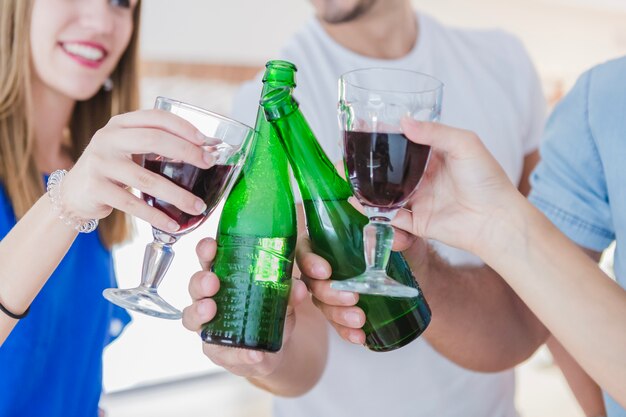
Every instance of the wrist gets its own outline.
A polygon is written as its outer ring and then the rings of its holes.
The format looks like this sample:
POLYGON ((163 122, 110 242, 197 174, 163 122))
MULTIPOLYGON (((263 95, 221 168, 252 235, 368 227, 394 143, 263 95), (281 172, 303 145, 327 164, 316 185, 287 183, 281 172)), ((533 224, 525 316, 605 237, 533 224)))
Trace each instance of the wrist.
POLYGON ((516 256, 521 249, 525 247, 529 236, 529 232, 537 220, 538 213, 523 195, 516 193, 508 200, 507 205, 492 211, 487 222, 485 222, 485 230, 480 234, 472 251, 490 265, 509 256, 516 256))
POLYGON ((95 230, 98 225, 98 219, 86 219, 75 215, 65 203, 63 196, 63 191, 64 179, 67 173, 65 170, 56 170, 50 176, 47 185, 47 192, 52 209, 58 217, 61 220, 68 226, 81 233, 89 233, 95 230))

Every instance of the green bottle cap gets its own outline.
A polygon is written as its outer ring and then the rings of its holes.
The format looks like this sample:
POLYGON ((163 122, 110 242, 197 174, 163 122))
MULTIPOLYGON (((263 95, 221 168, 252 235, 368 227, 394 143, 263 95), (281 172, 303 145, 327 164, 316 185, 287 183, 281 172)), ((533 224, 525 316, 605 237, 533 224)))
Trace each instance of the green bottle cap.
POLYGON ((297 67, 292 63, 288 61, 284 60, 269 60, 265 65, 266 68, 274 68, 278 69, 279 68, 297 71, 297 67))
POLYGON ((281 60, 274 60, 266 62, 266 70, 263 77, 263 83, 273 85, 277 84, 294 87, 296 86, 295 75, 297 68, 293 63, 281 60))

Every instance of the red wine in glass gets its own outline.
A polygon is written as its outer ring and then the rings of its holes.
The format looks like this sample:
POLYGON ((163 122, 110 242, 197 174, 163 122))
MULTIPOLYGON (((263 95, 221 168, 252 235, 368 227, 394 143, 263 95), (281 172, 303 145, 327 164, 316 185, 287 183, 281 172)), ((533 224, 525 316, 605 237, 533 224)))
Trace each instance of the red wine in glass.
POLYGON ((173 161, 157 157, 153 159, 144 159, 143 167, 172 181, 177 185, 191 192, 205 202, 207 209, 202 214, 192 215, 182 211, 174 205, 144 193, 143 198, 148 204, 162 211, 179 224, 180 228, 176 234, 186 233, 200 224, 212 211, 219 202, 223 191, 234 168, 234 165, 214 165, 208 169, 202 169, 190 164, 178 161, 173 161))
POLYGON ((405 203, 416 188, 426 168, 430 153, 430 146, 415 143, 407 139, 403 133, 388 133, 344 131, 345 161, 348 176, 355 194, 364 205, 382 208, 398 208, 405 203))

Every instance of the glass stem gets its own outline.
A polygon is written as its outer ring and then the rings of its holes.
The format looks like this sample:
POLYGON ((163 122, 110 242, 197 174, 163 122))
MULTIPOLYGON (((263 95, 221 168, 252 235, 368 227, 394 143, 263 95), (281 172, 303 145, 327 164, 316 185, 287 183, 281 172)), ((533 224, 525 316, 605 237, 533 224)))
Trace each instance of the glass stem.
POLYGON ((374 271, 386 274, 386 270, 391 251, 394 235, 394 231, 389 219, 381 217, 370 218, 370 222, 364 227, 363 234, 365 257, 367 267, 367 271, 374 271))
POLYGON ((153 228, 154 241, 146 246, 143 263, 141 287, 145 288, 152 291, 156 291, 167 271, 174 257, 174 252, 172 246, 176 241, 177 237, 172 236, 153 228))

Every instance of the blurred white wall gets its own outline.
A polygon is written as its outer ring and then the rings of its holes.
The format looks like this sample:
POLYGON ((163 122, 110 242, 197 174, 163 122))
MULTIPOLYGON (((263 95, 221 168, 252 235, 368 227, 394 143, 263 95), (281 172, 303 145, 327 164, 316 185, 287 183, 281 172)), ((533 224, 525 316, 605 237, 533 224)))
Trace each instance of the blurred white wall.
MULTIPOLYGON (((559 78, 570 84, 573 78, 592 65, 626 53, 626 0, 412 0, 416 7, 446 23, 460 26, 485 28, 500 27, 517 34, 524 42, 544 78, 559 78)), ((144 4, 143 34, 142 38, 143 56, 148 60, 157 60, 259 65, 276 56, 285 40, 302 25, 312 11, 309 0, 273 0, 269 1, 247 0, 212 1, 198 0, 148 0, 144 4)))

